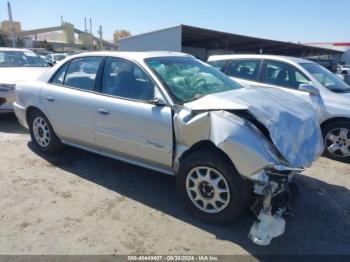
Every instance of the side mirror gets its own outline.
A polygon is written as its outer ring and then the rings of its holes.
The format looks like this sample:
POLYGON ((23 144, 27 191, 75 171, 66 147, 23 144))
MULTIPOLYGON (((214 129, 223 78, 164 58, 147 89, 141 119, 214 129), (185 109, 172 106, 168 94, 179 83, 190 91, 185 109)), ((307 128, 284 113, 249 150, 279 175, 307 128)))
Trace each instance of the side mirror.
POLYGON ((311 94, 319 94, 319 90, 313 85, 309 84, 300 84, 299 86, 299 90, 307 92, 311 94))
POLYGON ((164 99, 158 96, 155 96, 155 98, 151 100, 149 100, 149 102, 155 105, 160 106, 165 106, 166 104, 167 103, 163 100, 164 99))

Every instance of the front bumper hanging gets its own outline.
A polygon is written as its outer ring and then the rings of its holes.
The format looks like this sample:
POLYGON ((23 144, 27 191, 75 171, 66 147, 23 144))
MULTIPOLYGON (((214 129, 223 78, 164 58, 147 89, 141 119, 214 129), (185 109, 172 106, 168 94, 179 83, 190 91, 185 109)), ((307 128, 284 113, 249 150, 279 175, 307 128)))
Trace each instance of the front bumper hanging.
POLYGON ((254 185, 254 191, 258 196, 251 208, 257 218, 250 229, 249 236, 255 244, 266 246, 270 244, 272 239, 281 235, 284 233, 286 223, 284 217, 291 215, 295 205, 297 191, 296 184, 290 182, 295 174, 300 173, 300 169, 295 170, 270 170, 264 171, 260 178, 264 178, 261 181, 257 180, 254 185))

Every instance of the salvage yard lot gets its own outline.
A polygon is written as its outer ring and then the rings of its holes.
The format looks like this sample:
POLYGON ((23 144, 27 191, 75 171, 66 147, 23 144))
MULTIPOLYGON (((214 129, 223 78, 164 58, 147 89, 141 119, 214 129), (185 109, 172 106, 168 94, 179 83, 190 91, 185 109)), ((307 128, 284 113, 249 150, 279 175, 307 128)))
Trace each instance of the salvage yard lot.
POLYGON ((301 176, 297 178, 300 188, 300 198, 293 218, 288 220, 285 235, 273 240, 271 246, 267 247, 256 246, 246 237, 254 218, 249 211, 232 226, 214 226, 203 223, 189 216, 183 209, 177 198, 174 177, 168 176, 80 150, 68 147, 59 156, 53 157, 42 156, 34 150, 26 130, 19 126, 14 116, 0 114, 0 254, 200 254, 250 254, 254 255, 269 254, 350 254, 350 165, 321 158, 301 176))

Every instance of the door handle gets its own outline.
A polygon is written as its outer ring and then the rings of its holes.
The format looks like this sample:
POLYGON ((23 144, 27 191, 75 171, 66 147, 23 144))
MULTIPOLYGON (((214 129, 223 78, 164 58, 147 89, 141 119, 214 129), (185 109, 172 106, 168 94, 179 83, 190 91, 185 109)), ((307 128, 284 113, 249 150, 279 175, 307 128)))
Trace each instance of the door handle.
POLYGON ((110 111, 106 109, 102 108, 98 108, 97 111, 98 114, 103 115, 109 115, 110 113, 110 111))
POLYGON ((45 99, 50 102, 54 102, 55 101, 54 97, 50 96, 46 96, 45 99))

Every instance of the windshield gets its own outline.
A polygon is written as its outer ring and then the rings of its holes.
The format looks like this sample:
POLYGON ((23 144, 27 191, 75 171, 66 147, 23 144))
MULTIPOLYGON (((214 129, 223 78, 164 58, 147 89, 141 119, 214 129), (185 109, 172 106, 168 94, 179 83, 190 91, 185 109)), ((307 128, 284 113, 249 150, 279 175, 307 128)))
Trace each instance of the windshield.
POLYGON ((331 91, 339 93, 345 92, 349 92, 350 90, 350 86, 348 85, 337 76, 318 64, 312 63, 302 63, 301 66, 302 66, 311 74, 324 86, 331 91))
POLYGON ((0 51, 0 67, 47 67, 48 65, 45 61, 33 52, 29 51, 0 51))
POLYGON ((155 58, 147 59, 146 62, 162 81, 168 89, 176 103, 182 104, 193 101, 209 94, 222 92, 240 88, 239 85, 214 68, 193 58, 185 57, 164 57, 160 58, 155 58))

